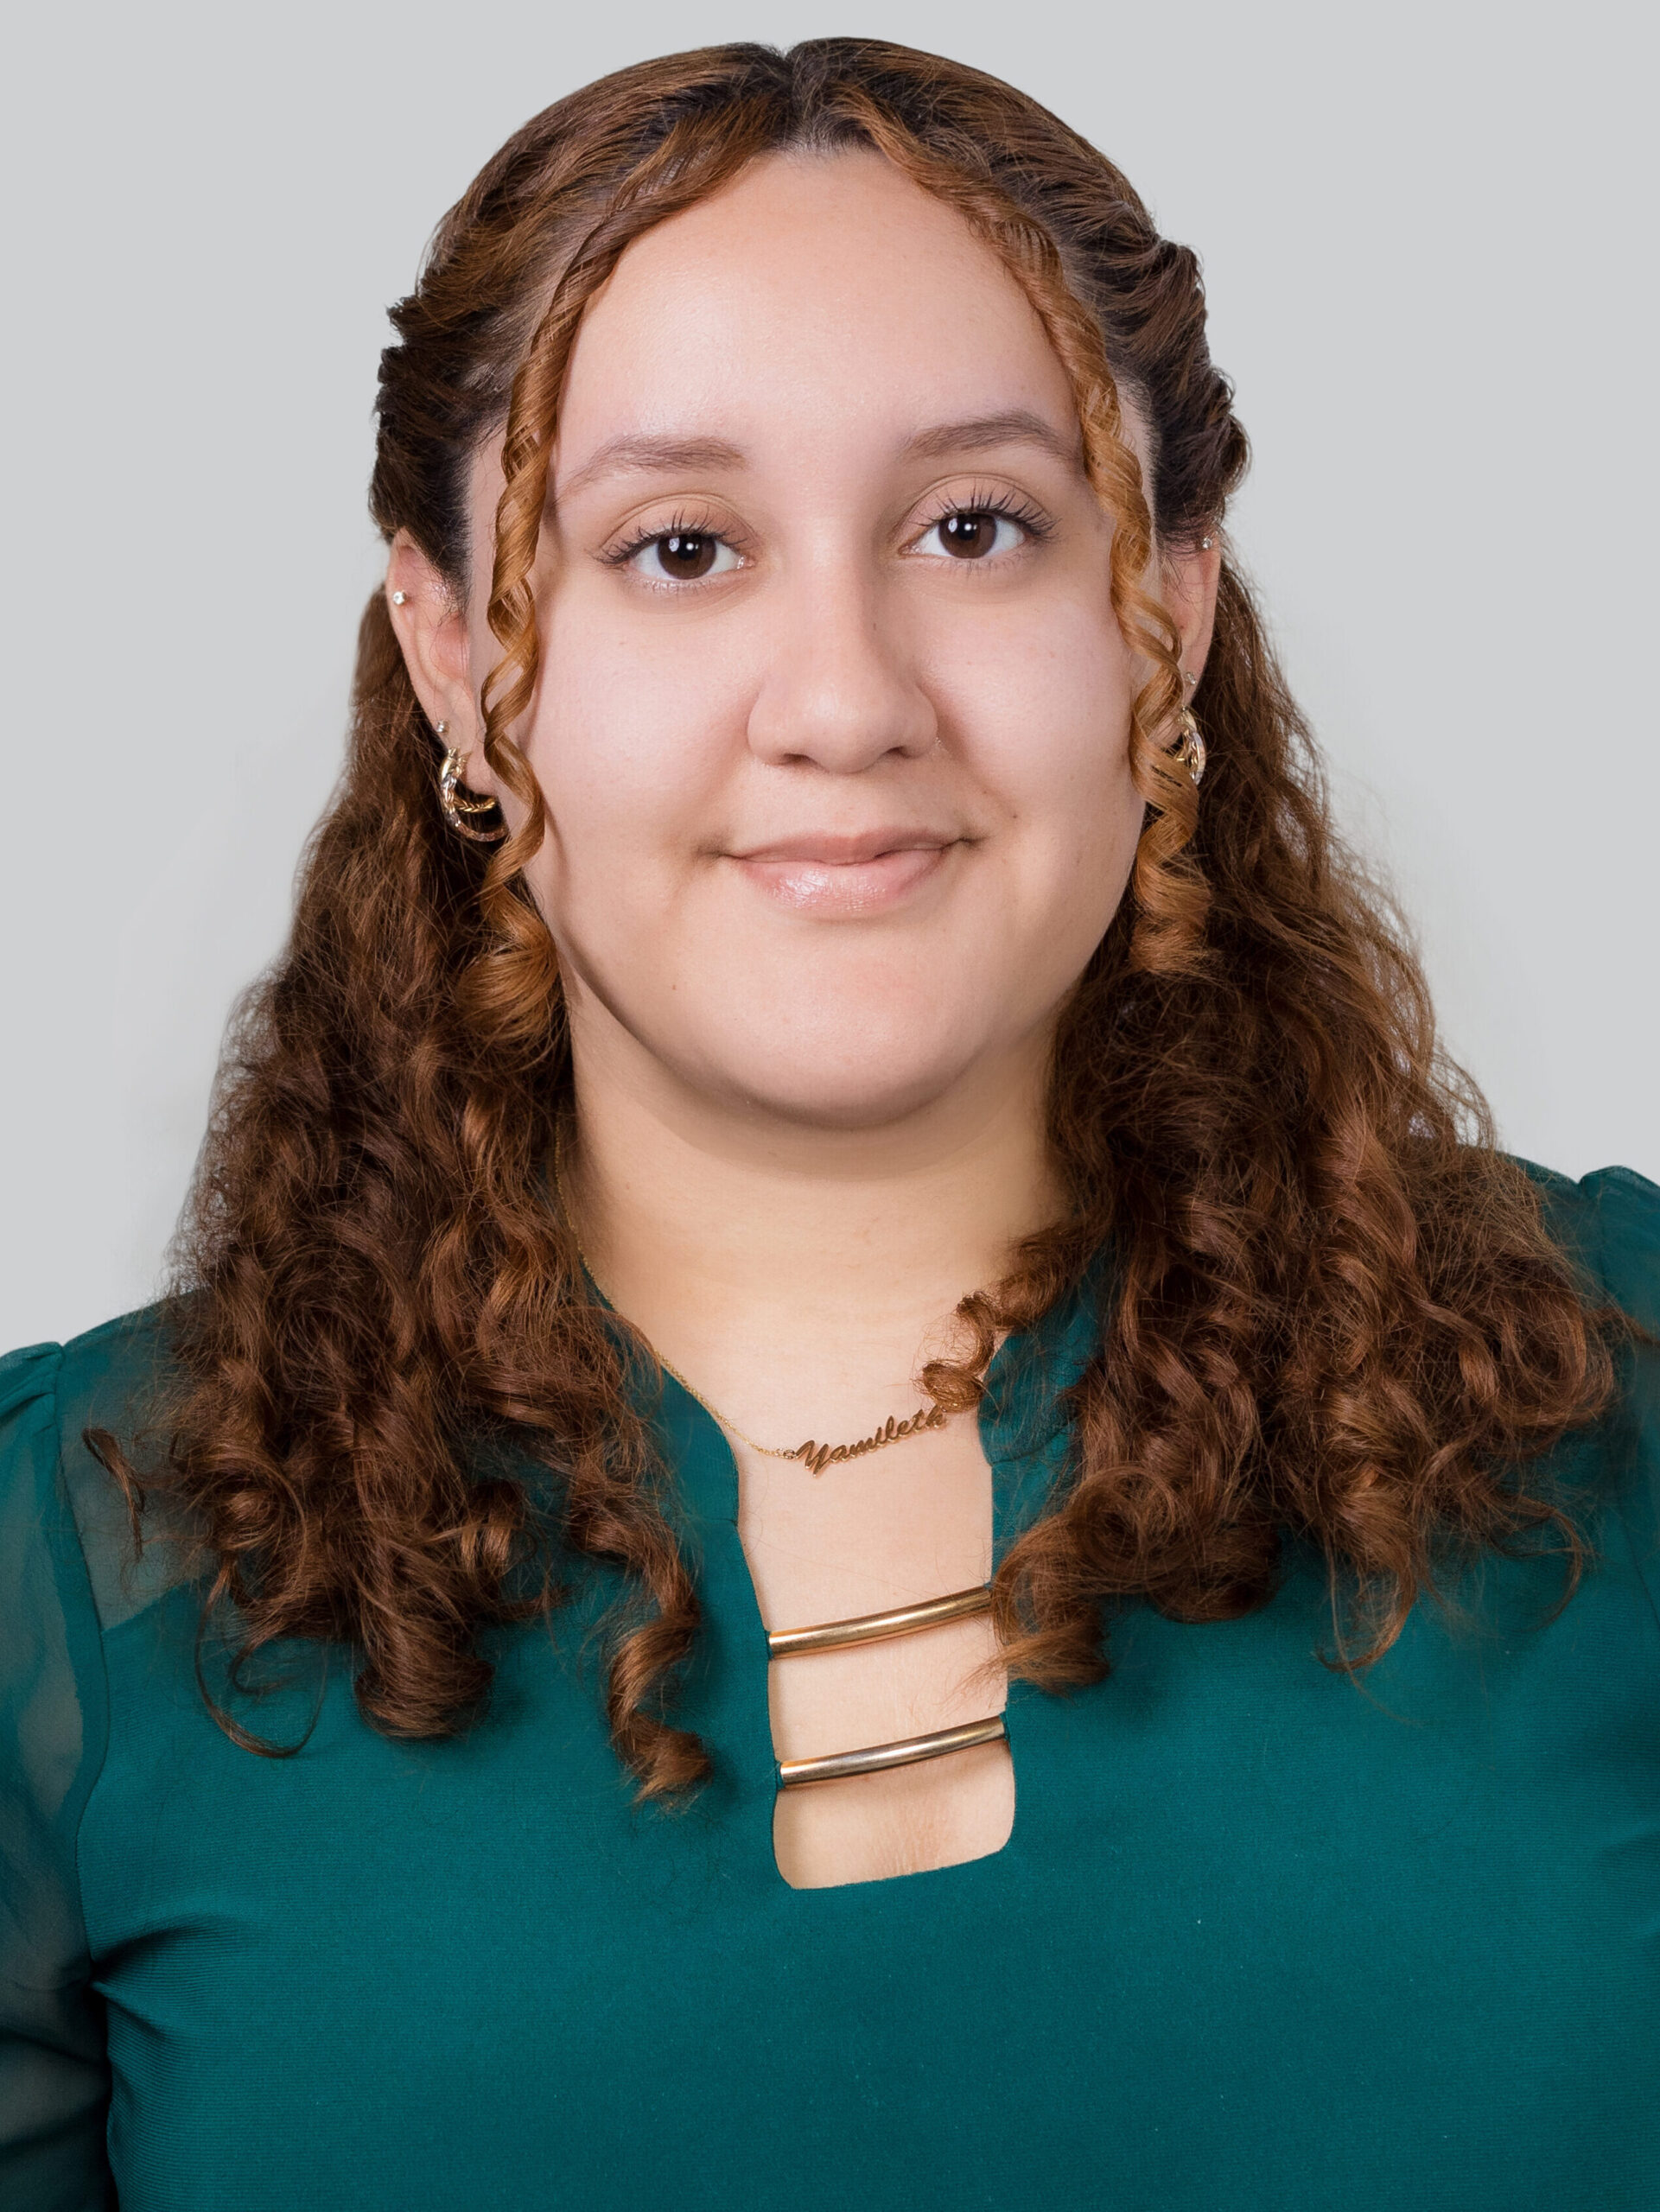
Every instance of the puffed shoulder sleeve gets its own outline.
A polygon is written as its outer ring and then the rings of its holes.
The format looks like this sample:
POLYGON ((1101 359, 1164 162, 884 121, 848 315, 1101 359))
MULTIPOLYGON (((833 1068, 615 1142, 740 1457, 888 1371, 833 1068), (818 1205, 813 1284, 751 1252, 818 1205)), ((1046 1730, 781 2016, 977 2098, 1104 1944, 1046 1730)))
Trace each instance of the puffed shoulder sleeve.
POLYGON ((1613 1166, 1587 1176, 1579 1186, 1592 1203, 1597 1226, 1598 1271, 1612 1298, 1650 1335, 1660 1335, 1660 1185, 1628 1168, 1613 1166))
POLYGON ((1619 1307, 1637 1327, 1633 1341, 1620 1350, 1620 1404, 1606 1426, 1610 1454, 1617 1460, 1619 1512, 1629 1533, 1639 1572, 1660 1611, 1660 1186, 1628 1167, 1611 1166, 1588 1174, 1577 1183, 1523 1161, 1541 1186, 1548 1221, 1605 1299, 1619 1307))
POLYGON ((1597 1270, 1608 1294, 1644 1334, 1625 1353, 1625 1422, 1634 1464, 1633 1478, 1625 1487, 1620 1510, 1631 1541, 1637 1565, 1660 1614, 1660 1186, 1629 1169, 1612 1166, 1585 1178, 1580 1186, 1593 1202, 1597 1226, 1597 1270))
POLYGON ((107 1699, 99 1619, 71 1503, 60 1475, 56 1395, 61 1350, 44 1344, 0 1358, 0 2203, 36 2212, 89 2212, 114 2203, 105 2151, 109 2088, 102 2002, 91 1986, 91 1966, 80 1897, 76 1851, 80 1821, 102 1764, 107 1732, 107 1699))

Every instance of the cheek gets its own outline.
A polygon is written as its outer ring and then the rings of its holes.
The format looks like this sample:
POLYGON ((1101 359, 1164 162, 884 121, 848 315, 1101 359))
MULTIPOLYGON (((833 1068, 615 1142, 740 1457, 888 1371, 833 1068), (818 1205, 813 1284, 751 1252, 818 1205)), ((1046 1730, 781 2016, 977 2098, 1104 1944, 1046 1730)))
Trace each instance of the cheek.
POLYGON ((754 683, 718 637, 690 640, 671 622, 656 637, 573 603, 546 623, 543 669, 530 728, 522 741, 548 804, 554 833, 531 868, 532 882, 550 918, 590 903, 652 905, 667 892, 669 874, 689 861, 730 774, 735 748, 741 749, 745 706, 754 683))
MULTIPOLYGON (((1059 601, 1035 621, 1028 608, 960 626, 936 660, 931 678, 944 723, 953 730, 972 777, 991 795, 1013 832, 1012 845, 1033 870, 1087 870, 1091 879, 1123 886, 1144 810, 1131 778, 1129 753, 1133 671, 1116 623, 1087 594, 1059 601)), ((1064 895, 1067 886, 1056 882, 1050 895, 1064 895)))

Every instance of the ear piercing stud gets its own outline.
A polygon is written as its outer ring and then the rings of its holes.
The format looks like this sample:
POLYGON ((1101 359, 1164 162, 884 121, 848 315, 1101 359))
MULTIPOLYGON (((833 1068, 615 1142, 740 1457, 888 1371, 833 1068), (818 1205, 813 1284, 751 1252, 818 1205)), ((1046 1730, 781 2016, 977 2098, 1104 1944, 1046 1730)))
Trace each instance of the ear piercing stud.
POLYGON ((402 606, 407 602, 408 594, 403 590, 396 590, 391 595, 392 603, 396 606, 402 606))

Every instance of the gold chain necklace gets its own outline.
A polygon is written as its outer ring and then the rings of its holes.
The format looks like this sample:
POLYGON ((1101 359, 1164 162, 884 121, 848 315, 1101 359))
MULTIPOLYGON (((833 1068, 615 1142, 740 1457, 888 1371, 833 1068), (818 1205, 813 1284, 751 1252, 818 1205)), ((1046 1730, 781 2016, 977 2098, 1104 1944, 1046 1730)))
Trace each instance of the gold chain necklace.
POLYGON ((794 1448, 771 1447, 752 1439, 718 1410, 675 1368, 658 1352, 658 1363, 709 1414, 716 1422, 751 1449, 766 1456, 803 1462, 817 1478, 826 1465, 849 1461, 925 1431, 943 1429, 951 1416, 938 1404, 923 1409, 902 1422, 891 1416, 869 1436, 845 1445, 828 1446, 810 1439, 794 1448))
MULTIPOLYGON (((868 1436, 846 1445, 829 1446, 810 1439, 792 1448, 773 1447, 756 1441, 717 1410, 677 1368, 654 1351, 658 1363, 725 1430, 749 1448, 766 1456, 802 1462, 817 1478, 827 1465, 848 1462, 914 1435, 947 1427, 951 1415, 938 1404, 921 1409, 907 1420, 897 1421, 892 1416, 868 1436)), ((575 1224, 564 1198, 562 1172, 563 1123, 556 1137, 553 1174, 559 1209, 576 1238, 575 1224)), ((607 1297, 578 1242, 576 1254, 591 1281, 607 1297)))

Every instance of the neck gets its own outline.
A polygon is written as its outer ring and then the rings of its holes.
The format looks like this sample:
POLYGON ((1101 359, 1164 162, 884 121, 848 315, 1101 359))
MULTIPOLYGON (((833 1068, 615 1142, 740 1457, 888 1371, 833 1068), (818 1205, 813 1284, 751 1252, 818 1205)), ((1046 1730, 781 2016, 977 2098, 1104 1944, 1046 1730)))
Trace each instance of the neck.
POLYGON ((920 1357, 937 1349, 957 1300, 1005 1273, 1015 1242, 1055 1218, 1061 1207, 1043 1133, 1046 1036, 957 1084, 950 1093, 880 1128, 824 1128, 783 1122, 693 1092, 622 1038, 574 1034, 577 1129, 562 1166, 566 1198, 595 1278, 613 1303, 700 1387, 787 1434, 805 1395, 828 1413, 833 1402, 853 1419, 914 1409, 904 1399, 920 1357))

